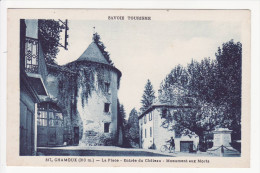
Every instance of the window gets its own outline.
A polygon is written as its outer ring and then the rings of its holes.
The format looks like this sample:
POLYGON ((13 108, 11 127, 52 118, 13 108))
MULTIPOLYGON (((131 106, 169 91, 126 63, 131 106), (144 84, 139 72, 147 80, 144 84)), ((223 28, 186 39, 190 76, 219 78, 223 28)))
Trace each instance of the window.
POLYGON ((47 126, 47 112, 45 111, 38 111, 37 118, 37 125, 40 126, 47 126))
POLYGON ((150 127, 150 137, 152 137, 152 127, 150 127))
POLYGON ((144 124, 146 124, 147 120, 147 115, 144 115, 144 124))
POLYGON ((109 129, 110 123, 104 123, 104 133, 109 133, 109 129))
POLYGON ((145 130, 145 139, 147 137, 146 128, 145 130))
POLYGON ((105 103, 104 106, 104 112, 108 113, 109 111, 110 104, 109 103, 105 103))
POLYGON ((105 92, 108 93, 109 93, 110 87, 110 83, 106 82, 105 83, 105 92))
POLYGON ((26 72, 33 73, 38 73, 38 65, 39 57, 38 44, 38 40, 33 38, 26 37, 25 46, 25 66, 26 72))
POLYGON ((149 115, 149 121, 153 120, 152 119, 152 112, 150 112, 149 115))
POLYGON ((163 109, 162 112, 162 118, 165 118, 167 115, 167 109, 163 109))
POLYGON ((58 112, 49 112, 49 126, 56 127, 61 127, 62 125, 62 114, 58 112))
POLYGON ((61 127, 63 126, 63 118, 62 114, 60 110, 55 104, 51 103, 43 102, 45 103, 42 103, 38 104, 37 122, 37 125, 40 126, 61 127))

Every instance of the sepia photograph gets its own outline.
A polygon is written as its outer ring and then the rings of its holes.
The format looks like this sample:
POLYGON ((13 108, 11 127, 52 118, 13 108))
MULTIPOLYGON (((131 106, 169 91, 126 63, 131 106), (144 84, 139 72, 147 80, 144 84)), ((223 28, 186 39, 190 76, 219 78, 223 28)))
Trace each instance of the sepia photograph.
MULTIPOLYGON (((90 162, 97 163, 106 162, 122 164, 145 162, 169 164, 173 163, 188 164, 195 162, 202 164, 210 164, 211 159, 238 158, 242 160, 249 157, 248 147, 243 145, 250 136, 249 130, 244 127, 249 124, 250 114, 249 108, 250 104, 245 100, 249 98, 250 88, 245 87, 247 80, 250 58, 249 48, 250 36, 250 11, 246 10, 89 10, 85 9, 76 11, 63 10, 71 13, 67 15, 63 12, 59 18, 62 10, 45 10, 47 16, 42 15, 31 18, 26 16, 16 17, 14 21, 10 20, 10 28, 15 26, 16 36, 19 40, 15 58, 10 61, 15 62, 17 69, 17 82, 14 86, 18 87, 16 106, 20 110, 8 118, 9 123, 14 117, 16 121, 12 124, 8 124, 8 131, 17 137, 9 140, 16 140, 17 157, 21 159, 34 158, 44 159, 45 164, 57 162, 90 162), (13 125, 18 131, 10 132, 13 125), (77 18, 73 12, 82 16, 77 18), (92 13, 97 15, 92 17, 92 13)), ((10 10, 9 16, 14 15, 21 10, 10 10)), ((246 160, 245 166, 250 162, 246 160)))

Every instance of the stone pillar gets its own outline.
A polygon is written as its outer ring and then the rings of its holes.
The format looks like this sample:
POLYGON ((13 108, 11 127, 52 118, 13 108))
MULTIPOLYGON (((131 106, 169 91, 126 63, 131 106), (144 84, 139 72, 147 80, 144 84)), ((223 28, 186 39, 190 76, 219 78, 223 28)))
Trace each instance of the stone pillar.
POLYGON ((219 156, 240 156, 240 152, 235 149, 230 145, 231 141, 231 136, 232 130, 230 130, 227 128, 219 128, 214 131, 213 132, 214 136, 213 143, 213 147, 207 150, 207 151, 209 154, 213 154, 219 156))
POLYGON ((213 132, 214 136, 213 143, 213 147, 217 147, 222 146, 222 145, 227 147, 230 146, 231 140, 231 136, 232 130, 230 130, 226 128, 220 128, 214 131, 213 132))

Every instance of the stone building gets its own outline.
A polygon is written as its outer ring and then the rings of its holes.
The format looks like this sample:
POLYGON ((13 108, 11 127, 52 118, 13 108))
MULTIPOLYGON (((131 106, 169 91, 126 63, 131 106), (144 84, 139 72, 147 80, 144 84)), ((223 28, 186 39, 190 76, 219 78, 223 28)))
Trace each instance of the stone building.
POLYGON ((121 72, 107 61, 96 43, 93 41, 83 53, 77 60, 67 64, 65 66, 73 71, 77 70, 78 75, 77 86, 77 117, 80 118, 80 122, 76 119, 74 120, 73 124, 79 124, 80 137, 81 139, 79 143, 89 145, 107 145, 116 144, 118 139, 117 104, 117 94, 119 87, 119 81, 121 76, 121 72))
POLYGON ((168 120, 167 117, 172 115, 176 112, 181 109, 189 109, 192 107, 187 103, 193 98, 188 97, 188 92, 183 88, 179 85, 175 84, 170 86, 166 89, 158 91, 158 100, 156 101, 146 110, 139 116, 139 122, 140 144, 141 148, 152 149, 160 150, 161 146, 167 144, 166 141, 170 140, 171 137, 173 137, 175 141, 175 151, 188 152, 189 148, 192 144, 194 150, 196 149, 199 142, 199 137, 193 133, 190 135, 184 135, 176 133, 173 129, 174 121, 168 120))
POLYGON ((199 137, 196 134, 188 136, 178 134, 173 130, 172 129, 173 124, 174 126, 174 122, 168 122, 166 121, 166 117, 170 114, 174 113, 177 109, 187 109, 190 107, 186 106, 180 106, 176 105, 157 102, 156 102, 145 111, 139 116, 139 128, 140 144, 141 148, 149 149, 153 149, 160 150, 161 146, 167 144, 166 141, 170 140, 171 137, 173 137, 175 141, 175 151, 188 152, 189 150, 190 145, 192 145, 195 150, 199 141, 199 137))
POLYGON ((80 143, 87 145, 117 145, 119 140, 118 124, 117 119, 117 91, 118 91, 121 72, 110 63, 104 56, 97 44, 93 41, 84 52, 77 60, 63 66, 46 63, 40 40, 38 38, 38 20, 21 20, 20 31, 20 114, 20 155, 32 155, 36 153, 37 147, 43 146, 77 145, 80 143))

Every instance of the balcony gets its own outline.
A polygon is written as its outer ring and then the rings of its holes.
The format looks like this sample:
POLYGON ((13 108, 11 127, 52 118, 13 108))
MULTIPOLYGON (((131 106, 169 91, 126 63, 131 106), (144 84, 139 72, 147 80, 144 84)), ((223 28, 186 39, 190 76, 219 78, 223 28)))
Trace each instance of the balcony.
POLYGON ((25 40, 25 71, 28 77, 30 82, 37 92, 38 95, 47 95, 47 91, 44 84, 44 80, 46 77, 46 75, 47 71, 43 53, 41 48, 39 40, 34 38, 26 37, 25 40))
POLYGON ((28 73, 38 73, 39 67, 39 43, 38 39, 37 39, 26 37, 25 44, 25 71, 28 73))

